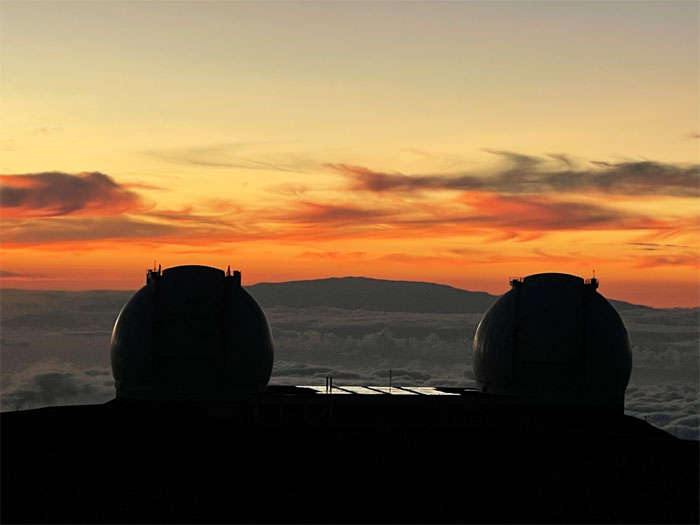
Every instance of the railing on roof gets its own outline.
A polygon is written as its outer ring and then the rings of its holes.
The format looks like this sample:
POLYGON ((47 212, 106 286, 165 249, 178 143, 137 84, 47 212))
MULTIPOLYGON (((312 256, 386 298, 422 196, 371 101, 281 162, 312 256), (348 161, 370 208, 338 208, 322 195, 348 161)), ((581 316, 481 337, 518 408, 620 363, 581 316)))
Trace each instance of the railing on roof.
POLYGON ((585 279, 584 282, 585 285, 590 286, 594 289, 597 289, 599 285, 599 281, 594 276, 593 278, 585 279))
POLYGON ((516 287, 522 285, 524 278, 520 276, 513 276, 509 277, 509 283, 511 287, 516 287))

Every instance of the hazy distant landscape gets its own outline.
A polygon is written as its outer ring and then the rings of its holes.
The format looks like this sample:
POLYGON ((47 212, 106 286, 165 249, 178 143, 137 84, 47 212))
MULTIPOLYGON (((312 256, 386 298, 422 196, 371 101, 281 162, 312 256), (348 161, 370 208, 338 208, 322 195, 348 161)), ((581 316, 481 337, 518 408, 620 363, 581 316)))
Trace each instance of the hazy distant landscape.
MULTIPOLYGON (((273 330, 276 352, 272 384, 323 384, 325 376, 333 376, 337 384, 387 384, 390 368, 396 385, 474 386, 471 362, 471 343, 481 315, 497 297, 481 292, 471 292, 434 284, 352 278, 282 283, 263 283, 246 288, 264 308, 273 330)), ((0 358, 2 410, 26 409, 49 405, 104 402, 115 396, 109 361, 109 337, 119 310, 134 292, 126 291, 95 291, 82 292, 5 290, 0 295, 2 338, 0 358)), ((626 411, 683 438, 700 438, 700 411, 698 393, 700 313, 698 309, 655 309, 612 300, 626 324, 634 349, 634 366, 626 402, 626 411)))

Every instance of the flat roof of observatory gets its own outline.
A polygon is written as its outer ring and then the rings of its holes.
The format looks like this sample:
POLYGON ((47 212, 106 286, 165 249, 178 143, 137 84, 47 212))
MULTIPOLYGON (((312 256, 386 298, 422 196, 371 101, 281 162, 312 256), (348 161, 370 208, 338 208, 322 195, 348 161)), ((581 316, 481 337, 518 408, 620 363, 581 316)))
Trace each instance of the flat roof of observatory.
POLYGON ((581 277, 569 274, 552 272, 553 273, 545 273, 533 274, 525 277, 523 281, 534 284, 546 283, 547 284, 561 283, 565 281, 569 281, 573 283, 580 283, 585 280, 581 277))
POLYGON ((340 395, 344 394, 365 395, 384 395, 401 396, 405 395, 414 396, 453 396, 461 394, 460 390, 471 391, 475 391, 475 389, 449 389, 437 387, 407 386, 369 386, 347 385, 338 386, 334 385, 330 388, 324 386, 312 385, 297 385, 290 387, 286 387, 279 385, 269 385, 268 390, 271 394, 275 394, 277 389, 295 389, 295 393, 301 395, 313 395, 317 394, 326 395, 340 395))
POLYGON ((534 274, 523 277, 510 277, 511 284, 526 284, 530 286, 554 286, 558 287, 565 286, 596 285, 599 281, 594 277, 591 279, 585 279, 579 276, 563 273, 552 272, 548 273, 542 273, 534 274))

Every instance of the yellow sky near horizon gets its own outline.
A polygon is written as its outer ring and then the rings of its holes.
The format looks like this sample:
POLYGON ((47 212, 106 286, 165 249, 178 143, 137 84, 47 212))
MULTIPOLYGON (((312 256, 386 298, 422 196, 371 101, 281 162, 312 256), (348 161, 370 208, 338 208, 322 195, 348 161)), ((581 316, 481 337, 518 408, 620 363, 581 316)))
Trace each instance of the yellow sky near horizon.
POLYGON ((63 289, 136 288, 155 258, 166 267, 194 263, 242 269, 246 283, 347 275, 431 281, 500 294, 511 276, 558 270, 587 277, 596 268, 605 296, 658 306, 697 306, 699 302, 698 148, 700 75, 699 30, 700 7, 695 2, 450 2, 426 3, 225 2, 5 2, 0 5, 1 126, 2 286, 63 289))

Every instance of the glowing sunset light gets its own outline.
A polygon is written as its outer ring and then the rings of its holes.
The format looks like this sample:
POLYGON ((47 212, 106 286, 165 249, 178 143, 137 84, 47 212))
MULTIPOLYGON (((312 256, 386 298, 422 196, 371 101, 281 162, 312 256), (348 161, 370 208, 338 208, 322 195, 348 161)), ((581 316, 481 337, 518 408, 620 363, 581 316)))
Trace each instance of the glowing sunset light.
POLYGON ((608 297, 661 307, 698 305, 700 267, 698 129, 698 3, 689 2, 581 3, 499 2, 417 3, 229 2, 6 2, 2 6, 3 127, 0 187, 3 288, 132 289, 141 285, 143 271, 155 258, 165 266, 200 264, 243 269, 245 284, 349 275, 436 282, 502 294, 509 276, 554 271, 588 276, 595 267, 608 297))

